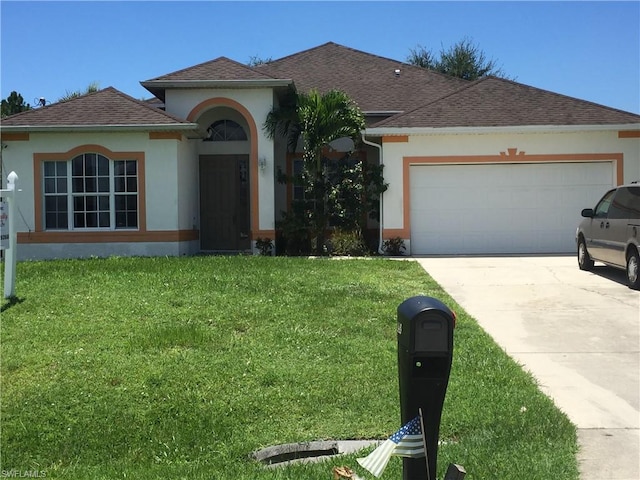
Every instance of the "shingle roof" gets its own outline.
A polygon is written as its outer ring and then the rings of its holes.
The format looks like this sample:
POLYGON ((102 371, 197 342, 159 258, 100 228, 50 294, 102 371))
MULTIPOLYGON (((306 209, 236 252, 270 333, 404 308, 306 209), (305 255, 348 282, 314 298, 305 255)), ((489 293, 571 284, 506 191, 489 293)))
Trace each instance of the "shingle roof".
POLYGON ((268 74, 257 71, 253 68, 225 57, 219 57, 216 59, 209 61, 148 80, 142 83, 161 81, 200 81, 223 80, 259 80, 272 78, 268 74))
MULTIPOLYGON (((622 111, 502 79, 490 77, 471 82, 329 42, 323 45, 253 67, 222 57, 142 82, 153 93, 162 97, 165 89, 181 82, 245 82, 249 85, 284 85, 291 78, 300 92, 315 88, 322 92, 335 88, 345 91, 364 112, 394 115, 371 126, 400 128, 493 127, 550 125, 607 125, 640 124, 640 115, 622 111)), ((152 126, 165 129, 172 127, 186 129, 194 125, 110 87, 91 94, 18 114, 2 119, 2 126, 11 128, 52 127, 152 126)))
POLYGON ((600 105, 503 79, 494 77, 485 77, 437 100, 378 123, 373 127, 414 127, 421 128, 529 126, 546 125, 599 125, 640 124, 640 115, 635 114, 600 105))
POLYGON ((192 124, 188 122, 133 98, 112 87, 108 87, 99 91, 43 107, 22 112, 2 119, 2 127, 69 127, 114 126, 174 126, 187 129, 192 124))
POLYGON ((140 83, 154 95, 164 101, 167 88, 214 88, 223 84, 227 87, 239 88, 243 86, 253 88, 264 86, 282 86, 291 84, 290 80, 279 80, 272 77, 251 67, 224 57, 219 58, 148 80, 140 83))
POLYGON ((330 42, 320 46, 254 67, 254 69, 276 78, 292 78, 299 92, 307 92, 314 87, 322 93, 333 88, 345 91, 359 106, 364 112, 381 111, 405 111, 434 100, 454 91, 467 84, 467 81, 441 74, 419 67, 357 50, 330 42))

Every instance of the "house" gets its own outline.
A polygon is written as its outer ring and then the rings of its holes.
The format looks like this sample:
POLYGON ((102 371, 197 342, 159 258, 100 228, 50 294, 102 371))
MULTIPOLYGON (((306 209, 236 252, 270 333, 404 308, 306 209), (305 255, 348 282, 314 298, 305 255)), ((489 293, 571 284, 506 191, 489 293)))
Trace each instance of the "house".
POLYGON ((3 176, 13 169, 19 176, 18 254, 20 259, 121 255, 179 255, 210 251, 246 251, 254 247, 257 238, 276 238, 276 224, 291 198, 291 192, 276 180, 276 171, 291 171, 297 155, 287 152, 285 139, 271 140, 261 128, 268 113, 292 86, 299 91, 341 89, 351 96, 365 113, 367 124, 360 149, 368 162, 383 164, 388 189, 381 200, 381 222, 372 224, 381 240, 401 237, 410 254, 476 254, 574 252, 574 233, 582 208, 592 206, 609 187, 640 179, 640 116, 492 76, 470 82, 332 43, 326 44, 253 67, 223 57, 140 83, 155 97, 152 102, 139 101, 112 88, 4 118, 1 125, 3 176))

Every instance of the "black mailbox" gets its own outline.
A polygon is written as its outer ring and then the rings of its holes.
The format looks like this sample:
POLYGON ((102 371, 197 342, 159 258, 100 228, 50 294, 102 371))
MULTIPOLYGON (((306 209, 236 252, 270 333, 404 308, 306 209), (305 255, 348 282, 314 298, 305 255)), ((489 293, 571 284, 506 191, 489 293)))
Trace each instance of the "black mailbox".
POLYGON ((455 314, 439 300, 424 296, 417 296, 408 299, 399 305, 397 312, 398 354, 398 367, 402 426, 418 415, 419 409, 422 409, 425 439, 427 446, 427 454, 426 458, 403 458, 403 480, 436 480, 437 455, 440 420, 451 368, 453 351, 453 331, 455 324, 455 314), (427 458, 429 472, 427 477, 427 458))

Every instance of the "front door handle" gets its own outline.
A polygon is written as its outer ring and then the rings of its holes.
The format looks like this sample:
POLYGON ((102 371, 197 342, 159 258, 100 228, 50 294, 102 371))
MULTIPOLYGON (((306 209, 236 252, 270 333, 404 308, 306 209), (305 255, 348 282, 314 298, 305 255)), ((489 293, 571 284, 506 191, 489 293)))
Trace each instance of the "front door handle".
POLYGON ((600 224, 600 228, 603 228, 608 229, 610 225, 608 221, 606 222, 602 221, 600 224))

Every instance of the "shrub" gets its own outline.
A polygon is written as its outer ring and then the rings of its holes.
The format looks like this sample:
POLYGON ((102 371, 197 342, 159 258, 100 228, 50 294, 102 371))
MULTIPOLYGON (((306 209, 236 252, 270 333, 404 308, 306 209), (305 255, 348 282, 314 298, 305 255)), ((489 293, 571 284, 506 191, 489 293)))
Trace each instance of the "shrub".
POLYGON ((260 237, 256 239, 256 247, 259 251, 260 255, 265 256, 271 256, 273 252, 273 241, 269 238, 260 238, 260 237))
POLYGON ((330 242, 330 250, 333 255, 350 256, 362 256, 368 254, 368 249, 366 246, 360 231, 348 231, 336 230, 331 237, 330 242))
POLYGON ((284 245, 284 249, 278 249, 278 253, 284 251, 286 255, 295 256, 305 256, 310 254, 312 250, 312 246, 310 228, 309 224, 305 217, 298 212, 297 205, 292 205, 293 210, 288 212, 283 212, 283 219, 278 222, 277 226, 279 233, 280 243, 284 245))
POLYGON ((391 256, 402 256, 406 250, 403 239, 399 237, 395 237, 384 241, 383 246, 383 250, 386 255, 391 256))

